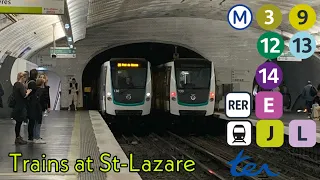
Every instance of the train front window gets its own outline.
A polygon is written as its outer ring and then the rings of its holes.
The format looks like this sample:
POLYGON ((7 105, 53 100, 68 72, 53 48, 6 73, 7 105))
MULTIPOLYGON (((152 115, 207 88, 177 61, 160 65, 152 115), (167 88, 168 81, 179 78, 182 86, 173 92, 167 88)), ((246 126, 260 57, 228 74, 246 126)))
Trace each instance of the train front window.
POLYGON ((112 80, 113 88, 118 89, 144 89, 146 84, 146 73, 147 69, 145 68, 112 68, 111 72, 111 76, 112 80))
POLYGON ((211 75, 211 71, 210 68, 176 68, 176 78, 178 89, 208 89, 210 86, 211 75))

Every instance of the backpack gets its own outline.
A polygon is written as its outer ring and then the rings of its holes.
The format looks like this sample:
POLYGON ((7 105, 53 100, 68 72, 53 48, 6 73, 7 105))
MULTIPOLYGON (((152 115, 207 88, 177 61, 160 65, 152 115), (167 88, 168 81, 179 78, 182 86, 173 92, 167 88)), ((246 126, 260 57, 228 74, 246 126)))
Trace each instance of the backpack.
MULTIPOLYGON (((34 82, 36 81, 33 80, 29 80, 26 85, 26 86, 28 90, 29 84, 29 83, 34 82)), ((27 98, 28 102, 31 98, 31 95, 30 94, 27 98)))
POLYGON ((27 87, 28 90, 29 83, 32 82, 36 82, 33 80, 29 80, 27 83, 26 87, 27 87))
POLYGON ((310 95, 313 97, 317 95, 317 89, 316 91, 315 87, 312 86, 310 90, 310 95))
POLYGON ((8 98, 7 103, 9 108, 14 108, 16 104, 16 102, 13 94, 12 92, 8 98))

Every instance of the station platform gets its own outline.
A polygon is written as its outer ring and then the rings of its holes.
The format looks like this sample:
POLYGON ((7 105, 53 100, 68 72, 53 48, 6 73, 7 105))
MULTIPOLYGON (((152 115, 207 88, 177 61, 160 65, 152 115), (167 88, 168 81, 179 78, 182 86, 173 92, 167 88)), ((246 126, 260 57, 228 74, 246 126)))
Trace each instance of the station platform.
MULTIPOLYGON (((306 113, 294 113, 284 112, 281 118, 280 118, 283 122, 285 126, 284 131, 286 135, 289 135, 289 124, 291 120, 304 120, 308 119, 306 113)), ((220 119, 229 120, 227 121, 234 120, 247 120, 251 121, 254 126, 256 126, 256 124, 259 119, 254 115, 254 111, 252 114, 249 118, 228 118, 225 114, 224 112, 216 112, 215 114, 217 117, 218 115, 220 119)), ((317 143, 320 143, 320 121, 315 121, 317 125, 317 143)))
MULTIPOLYGON (((43 121, 41 132, 41 136, 48 143, 44 144, 37 144, 29 143, 25 145, 14 145, 15 136, 14 129, 15 125, 15 121, 8 119, 0 119, 0 179, 13 179, 17 180, 30 179, 36 180, 38 179, 45 180, 49 179, 66 180, 125 180, 142 180, 138 173, 133 173, 129 172, 129 168, 122 168, 118 165, 121 171, 117 173, 112 170, 108 172, 101 172, 98 167, 107 167, 100 160, 100 155, 106 152, 111 154, 111 158, 103 158, 111 162, 113 156, 117 156, 121 164, 130 162, 113 135, 108 126, 97 111, 79 111, 75 112, 61 111, 53 111, 43 121), (55 165, 52 166, 52 172, 48 172, 48 163, 45 172, 41 171, 43 167, 41 160, 55 159, 59 161, 63 159, 69 160, 68 164, 69 170, 66 172, 55 172, 55 165), (94 172, 89 172, 83 167, 84 172, 77 172, 74 167, 78 159, 86 160, 89 155, 95 161, 90 165, 94 172), (23 172, 23 159, 31 159, 40 160, 40 172, 32 172, 28 163, 27 172, 23 172), (13 157, 9 157, 9 153, 22 153, 22 157, 19 157, 17 161, 18 166, 17 168, 18 172, 14 172, 14 165, 13 157), (46 154, 46 158, 41 157, 42 154, 46 154)), ((21 136, 27 140, 27 126, 22 125, 21 136)), ((37 170, 36 165, 32 165, 33 169, 37 170)), ((61 163, 58 167, 62 168, 61 163)), ((81 165, 78 169, 81 171, 81 165)))

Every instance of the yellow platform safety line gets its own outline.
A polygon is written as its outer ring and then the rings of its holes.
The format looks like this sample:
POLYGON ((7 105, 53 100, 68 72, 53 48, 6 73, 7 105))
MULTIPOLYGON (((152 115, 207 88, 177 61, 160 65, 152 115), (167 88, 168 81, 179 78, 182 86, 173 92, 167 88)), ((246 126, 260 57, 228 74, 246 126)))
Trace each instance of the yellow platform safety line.
POLYGON ((68 156, 69 163, 69 172, 72 173, 78 174, 74 169, 74 165, 76 164, 76 160, 80 158, 80 113, 78 112, 76 112, 75 117, 74 126, 73 124, 73 129, 71 137, 71 139, 68 156))

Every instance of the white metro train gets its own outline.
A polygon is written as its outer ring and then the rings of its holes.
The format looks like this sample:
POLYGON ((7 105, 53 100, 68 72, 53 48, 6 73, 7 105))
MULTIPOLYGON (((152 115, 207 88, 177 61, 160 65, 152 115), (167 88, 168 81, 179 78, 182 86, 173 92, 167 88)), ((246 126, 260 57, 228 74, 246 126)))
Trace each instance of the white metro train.
POLYGON ((100 109, 102 113, 106 115, 117 116, 144 116, 150 114, 151 106, 151 93, 152 89, 151 74, 151 67, 150 63, 146 59, 140 58, 113 58, 103 64, 101 68, 99 97, 100 99, 100 109))
POLYGON ((187 58, 181 58, 176 60, 175 60, 159 66, 153 76, 154 87, 153 90, 153 107, 157 110, 168 112, 172 115, 181 116, 208 116, 213 115, 215 103, 215 77, 214 66, 212 62, 205 59, 187 58))

